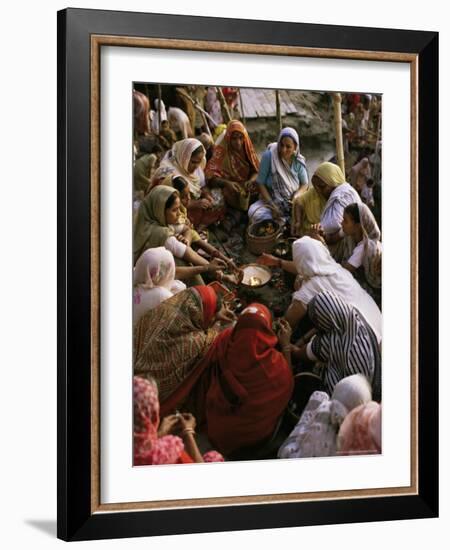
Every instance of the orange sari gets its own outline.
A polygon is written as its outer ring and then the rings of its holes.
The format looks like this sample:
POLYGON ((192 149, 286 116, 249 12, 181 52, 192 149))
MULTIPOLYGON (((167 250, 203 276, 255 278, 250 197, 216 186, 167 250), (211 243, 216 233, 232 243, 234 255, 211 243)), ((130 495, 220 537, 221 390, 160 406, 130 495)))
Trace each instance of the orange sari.
POLYGON ((212 158, 209 160, 205 170, 205 174, 207 181, 216 178, 222 178, 236 182, 241 186, 241 194, 230 191, 225 188, 223 192, 226 202, 234 208, 247 211, 249 203, 249 190, 245 188, 245 184, 259 169, 259 161, 253 145, 245 126, 240 121, 234 120, 228 124, 223 141, 215 146, 212 158), (233 132, 238 132, 242 134, 244 138, 244 146, 242 152, 237 152, 233 150, 230 143, 233 132))

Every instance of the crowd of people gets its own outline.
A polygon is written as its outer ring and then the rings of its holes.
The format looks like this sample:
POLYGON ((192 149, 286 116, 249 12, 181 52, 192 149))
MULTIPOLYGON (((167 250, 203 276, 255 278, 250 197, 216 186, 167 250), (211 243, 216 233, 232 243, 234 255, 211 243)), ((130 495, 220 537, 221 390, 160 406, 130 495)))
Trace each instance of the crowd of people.
MULTIPOLYGON (((336 163, 323 161, 309 178, 307 159, 302 155, 298 130, 286 126, 259 156, 244 123, 234 118, 224 125, 224 112, 236 114, 238 92, 233 88, 177 87, 167 110, 163 99, 134 90, 134 201, 133 264, 134 396, 134 465, 375 453, 381 452, 381 232, 373 212, 373 185, 380 185, 380 174, 375 176, 380 149, 359 159, 346 176, 336 163), (262 265, 280 269, 295 276, 291 302, 283 316, 275 319, 269 304, 249 303, 238 313, 217 289, 214 280, 223 288, 238 288, 243 278, 242 266, 209 241, 209 230, 219 226, 228 235, 243 223, 250 224, 276 221, 293 240, 291 260, 264 252, 255 261, 262 265)), ((358 103, 348 94, 348 114, 362 115, 356 137, 375 124, 370 113, 380 114, 376 96, 361 96, 358 103)))

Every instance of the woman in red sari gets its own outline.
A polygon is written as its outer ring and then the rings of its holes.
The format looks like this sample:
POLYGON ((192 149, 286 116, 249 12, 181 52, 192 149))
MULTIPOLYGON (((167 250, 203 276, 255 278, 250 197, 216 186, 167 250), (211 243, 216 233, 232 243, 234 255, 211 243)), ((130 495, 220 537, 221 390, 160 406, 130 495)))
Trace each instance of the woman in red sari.
POLYGON ((214 152, 206 167, 205 172, 207 183, 212 187, 218 187, 223 189, 223 193, 226 203, 233 208, 247 212, 249 205, 250 193, 254 187, 259 168, 259 160, 246 128, 240 121, 232 120, 228 125, 225 135, 221 142, 217 142, 214 148, 214 152))

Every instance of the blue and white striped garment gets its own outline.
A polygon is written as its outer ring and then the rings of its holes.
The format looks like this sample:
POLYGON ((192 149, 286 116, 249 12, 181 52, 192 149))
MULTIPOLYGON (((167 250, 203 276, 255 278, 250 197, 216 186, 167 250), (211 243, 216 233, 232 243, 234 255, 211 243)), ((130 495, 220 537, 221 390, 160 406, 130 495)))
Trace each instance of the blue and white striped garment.
POLYGON ((312 322, 320 331, 311 343, 311 351, 318 359, 326 364, 324 372, 324 385, 331 396, 336 384, 347 376, 360 373, 366 376, 372 386, 373 399, 379 402, 381 398, 381 358, 377 339, 374 332, 358 309, 346 303, 338 296, 331 292, 325 291, 316 295, 308 304, 308 313, 312 322))

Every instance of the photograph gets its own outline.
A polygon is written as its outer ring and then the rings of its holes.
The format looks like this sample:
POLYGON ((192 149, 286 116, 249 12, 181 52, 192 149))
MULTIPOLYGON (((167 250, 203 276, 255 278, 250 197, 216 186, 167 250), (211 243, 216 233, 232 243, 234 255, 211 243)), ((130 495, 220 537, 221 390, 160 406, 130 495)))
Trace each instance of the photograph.
POLYGON ((133 466, 189 463, 382 454, 382 170, 382 95, 371 90, 329 91, 248 88, 228 86, 133 82, 130 139, 132 151, 133 266, 133 466))

